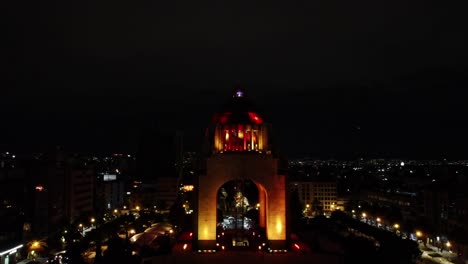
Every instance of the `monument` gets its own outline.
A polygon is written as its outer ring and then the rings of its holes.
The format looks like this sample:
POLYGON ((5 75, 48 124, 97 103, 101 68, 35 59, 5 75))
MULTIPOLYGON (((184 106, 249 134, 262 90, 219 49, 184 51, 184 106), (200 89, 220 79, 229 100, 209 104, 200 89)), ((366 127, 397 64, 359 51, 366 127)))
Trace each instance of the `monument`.
POLYGON ((261 250, 283 250, 288 248, 287 208, 286 177, 279 158, 273 147, 272 132, 271 126, 248 99, 244 91, 236 90, 224 108, 215 114, 210 125, 206 130, 204 152, 201 171, 197 176, 195 186, 197 200, 195 213, 194 249, 205 251, 243 249, 261 250))

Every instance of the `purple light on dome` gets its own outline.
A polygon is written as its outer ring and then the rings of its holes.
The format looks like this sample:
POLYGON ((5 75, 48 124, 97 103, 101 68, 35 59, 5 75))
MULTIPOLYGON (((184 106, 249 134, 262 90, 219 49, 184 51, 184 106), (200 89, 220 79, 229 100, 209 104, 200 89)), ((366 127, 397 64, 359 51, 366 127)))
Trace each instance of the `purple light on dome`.
POLYGON ((236 97, 243 97, 244 93, 242 91, 238 90, 237 92, 236 90, 236 97))

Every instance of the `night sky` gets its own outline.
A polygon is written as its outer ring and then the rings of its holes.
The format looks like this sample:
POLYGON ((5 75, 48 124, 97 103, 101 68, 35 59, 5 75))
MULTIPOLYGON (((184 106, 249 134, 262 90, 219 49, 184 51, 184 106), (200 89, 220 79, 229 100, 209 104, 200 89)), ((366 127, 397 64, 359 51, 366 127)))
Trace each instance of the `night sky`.
POLYGON ((321 0, 307 1, 180 1, 69 0, 65 1, 4 1, 0 7, 4 28, 1 39, 0 146, 36 149, 55 144, 63 144, 72 151, 135 151, 143 128, 156 124, 167 129, 180 129, 184 131, 187 150, 199 150, 204 129, 218 106, 228 100, 235 86, 244 88, 275 128, 281 152, 289 156, 309 155, 319 158, 391 157, 468 159, 468 114, 467 17, 464 9, 449 1, 396 0, 392 1, 374 0, 352 1, 321 0))

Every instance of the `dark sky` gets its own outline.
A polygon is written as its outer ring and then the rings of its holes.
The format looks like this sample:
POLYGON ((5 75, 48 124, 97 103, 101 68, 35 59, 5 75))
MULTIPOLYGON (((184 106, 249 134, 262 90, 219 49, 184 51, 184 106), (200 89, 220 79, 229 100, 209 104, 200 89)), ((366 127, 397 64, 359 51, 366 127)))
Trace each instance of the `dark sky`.
POLYGON ((335 157, 352 158, 358 155, 377 157, 436 158, 468 158, 467 54, 467 20, 464 9, 449 1, 366 0, 356 1, 319 0, 311 1, 180 1, 71 0, 67 1, 5 1, 0 8, 4 27, 1 43, 0 146, 19 146, 24 149, 53 144, 66 144, 70 149, 97 151, 134 151, 142 128, 156 122, 163 127, 184 129, 187 148, 197 150, 205 126, 218 105, 226 100, 236 85, 245 88, 273 125, 280 141, 280 149, 289 156, 308 154, 321 158, 335 157))

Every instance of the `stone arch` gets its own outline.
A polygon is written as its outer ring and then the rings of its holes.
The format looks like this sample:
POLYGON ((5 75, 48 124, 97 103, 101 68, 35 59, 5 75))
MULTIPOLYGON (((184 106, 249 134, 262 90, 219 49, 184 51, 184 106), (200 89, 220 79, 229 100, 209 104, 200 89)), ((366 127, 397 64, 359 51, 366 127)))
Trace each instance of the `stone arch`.
MULTIPOLYGON (((242 190, 243 195, 247 198, 247 202, 244 214, 253 209, 258 210, 258 219, 257 223, 259 228, 266 229, 266 212, 267 208, 268 194, 264 186, 258 182, 249 178, 250 179, 243 179, 248 183, 249 180, 255 187, 254 194, 249 194, 242 190)), ((226 211, 228 209, 223 207, 233 206, 228 204, 230 203, 233 196, 233 190, 226 190, 227 186, 225 185, 234 184, 232 183, 239 180, 237 179, 231 179, 217 187, 217 209, 222 211, 226 211), (225 196, 226 196, 227 201, 222 201, 222 196, 221 198, 219 193, 224 191, 226 192, 225 196), (226 204, 219 204, 223 202, 226 204)))
POLYGON ((242 179, 249 179, 253 181, 259 190, 260 216, 260 225, 266 229, 266 236, 273 248, 282 249, 286 247, 286 189, 285 176, 278 174, 278 160, 269 155, 253 154, 226 154, 210 156, 207 160, 206 175, 199 175, 197 183, 198 203, 195 233, 199 249, 216 249, 216 229, 217 219, 216 215, 217 205, 217 194, 219 189, 225 183, 231 180, 242 179))

